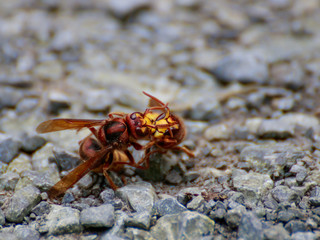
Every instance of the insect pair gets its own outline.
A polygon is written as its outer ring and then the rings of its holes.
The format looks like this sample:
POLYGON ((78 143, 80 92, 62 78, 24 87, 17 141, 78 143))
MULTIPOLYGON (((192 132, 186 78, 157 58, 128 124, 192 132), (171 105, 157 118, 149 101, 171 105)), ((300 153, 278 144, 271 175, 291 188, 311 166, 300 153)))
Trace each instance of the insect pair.
POLYGON ((137 168, 146 169, 149 167, 149 158, 151 154, 158 152, 165 152, 169 150, 181 150, 193 157, 193 153, 185 147, 178 146, 183 140, 186 134, 186 130, 182 119, 171 113, 169 107, 157 98, 147 93, 143 92, 146 96, 150 97, 149 107, 143 112, 136 112, 128 114, 117 112, 110 113, 107 119, 103 120, 63 119, 54 119, 43 122, 35 129, 39 133, 45 133, 69 129, 80 130, 87 127, 92 133, 80 142, 79 154, 83 162, 64 177, 49 190, 48 194, 50 198, 54 198, 62 194, 71 187, 90 171, 102 172, 110 184, 111 188, 116 189, 117 187, 109 176, 108 171, 120 172, 124 165, 129 165, 137 168), (137 150, 145 150, 144 157, 136 163, 131 153, 128 149, 131 145, 137 150), (138 140, 150 140, 144 147, 138 143, 138 140), (151 151, 152 146, 156 146, 155 150, 151 151))

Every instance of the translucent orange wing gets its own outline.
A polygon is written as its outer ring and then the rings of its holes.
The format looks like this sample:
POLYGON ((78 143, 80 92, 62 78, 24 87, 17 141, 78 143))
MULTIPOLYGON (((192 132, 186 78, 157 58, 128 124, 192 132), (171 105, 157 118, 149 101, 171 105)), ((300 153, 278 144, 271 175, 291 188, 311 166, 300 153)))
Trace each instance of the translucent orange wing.
POLYGON ((82 128, 87 127, 91 127, 101 125, 103 124, 105 120, 101 120, 71 119, 53 119, 41 123, 35 130, 39 133, 45 133, 70 129, 80 130, 82 128))
POLYGON ((97 168, 98 167, 103 164, 103 163, 110 153, 111 147, 107 147, 109 148, 105 148, 97 153, 97 155, 90 159, 82 163, 74 169, 67 175, 64 177, 58 182, 48 191, 48 195, 50 199, 52 199, 66 192, 66 190, 73 186, 76 183, 84 176, 93 169, 97 168))

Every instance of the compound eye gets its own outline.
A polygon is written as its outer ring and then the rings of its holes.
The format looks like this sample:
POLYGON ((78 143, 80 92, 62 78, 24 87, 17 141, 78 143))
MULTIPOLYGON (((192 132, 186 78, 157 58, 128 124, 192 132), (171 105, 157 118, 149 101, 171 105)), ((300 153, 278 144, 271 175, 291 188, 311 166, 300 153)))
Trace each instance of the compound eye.
POLYGON ((136 113, 132 113, 130 116, 130 119, 135 120, 136 120, 137 116, 136 113))

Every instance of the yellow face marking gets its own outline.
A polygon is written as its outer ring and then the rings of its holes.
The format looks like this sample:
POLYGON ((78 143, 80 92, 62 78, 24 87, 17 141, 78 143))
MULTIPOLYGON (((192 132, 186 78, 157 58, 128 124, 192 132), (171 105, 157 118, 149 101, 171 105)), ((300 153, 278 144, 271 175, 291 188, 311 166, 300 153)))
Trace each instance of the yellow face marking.
POLYGON ((157 120, 162 113, 154 112, 150 111, 146 113, 143 119, 142 126, 146 126, 153 135, 155 138, 159 138, 163 137, 165 133, 169 128, 173 129, 177 129, 179 128, 179 124, 171 117, 170 116, 170 112, 171 111, 167 110, 164 117, 159 120, 157 120))

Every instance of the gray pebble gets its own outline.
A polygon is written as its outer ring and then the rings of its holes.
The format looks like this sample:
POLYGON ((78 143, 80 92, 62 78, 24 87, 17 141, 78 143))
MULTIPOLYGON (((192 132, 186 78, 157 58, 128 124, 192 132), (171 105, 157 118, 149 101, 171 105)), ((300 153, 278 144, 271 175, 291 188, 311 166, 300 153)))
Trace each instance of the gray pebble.
POLYGON ((209 217, 212 219, 217 220, 221 220, 225 217, 227 212, 226 209, 220 208, 218 208, 210 212, 209 217))
POLYGON ((200 195, 201 196, 197 196, 190 201, 187 205, 187 207, 189 210, 196 211, 203 214, 208 215, 206 214, 210 212, 210 207, 208 203, 204 200, 204 198, 200 195))
POLYGON ((275 200, 280 203, 283 202, 296 202, 299 198, 298 194, 293 190, 292 190, 286 186, 284 186, 280 185, 271 190, 271 193, 275 200))
POLYGON ((110 96, 110 92, 106 89, 101 90, 99 89, 97 90, 93 89, 95 90, 90 90, 85 93, 85 106, 89 111, 94 112, 104 112, 108 110, 113 104, 115 104, 114 100, 112 96, 110 96))
POLYGON ((28 215, 31 211, 33 207, 39 203, 41 199, 40 192, 36 187, 32 186, 29 186, 16 191, 10 200, 9 204, 5 212, 6 217, 7 221, 11 222, 15 222, 18 223, 23 221, 24 217, 28 215))
POLYGON ((263 233, 263 227, 261 222, 257 216, 252 212, 248 212, 244 214, 243 213, 239 226, 239 238, 242 238, 248 240, 255 240, 262 239, 263 233))
POLYGON ((165 181, 170 184, 177 185, 182 182, 183 179, 182 174, 183 174, 180 169, 173 169, 169 171, 165 178, 165 181))
POLYGON ((71 192, 67 191, 63 197, 62 201, 61 201, 63 204, 70 203, 74 201, 75 201, 75 197, 74 196, 71 192))
POLYGON ((4 225, 5 223, 5 217, 4 213, 0 207, 0 226, 4 225))
POLYGON ((42 191, 48 191, 54 184, 55 183, 51 177, 49 172, 44 172, 32 171, 29 170, 22 172, 20 176, 21 177, 18 182, 16 186, 16 189, 19 189, 26 186, 31 185, 35 186, 41 190, 42 191))
POLYGON ((57 235, 80 232, 82 228, 81 229, 80 218, 80 211, 69 207, 65 207, 56 205, 52 205, 52 206, 50 213, 46 216, 46 220, 45 222, 43 227, 42 225, 42 232, 48 232, 48 234, 57 235))
POLYGON ((14 230, 14 233, 19 240, 25 240, 23 239, 34 240, 38 240, 40 239, 40 235, 39 232, 34 229, 30 228, 32 227, 21 225, 17 225, 14 230))
POLYGON ((0 90, 0 110, 4 108, 10 108, 15 107, 18 102, 23 98, 24 94, 21 90, 19 90, 9 87, 1 87, 0 90))
POLYGON ((227 213, 225 217, 226 222, 231 228, 235 228, 239 226, 243 215, 244 214, 246 213, 246 208, 243 206, 239 205, 239 206, 233 209, 227 211, 227 213))
POLYGON ((318 239, 318 235, 316 233, 312 232, 297 232, 293 234, 292 233, 291 240, 314 240, 318 239))
POLYGON ((233 178, 233 185, 237 191, 239 191, 243 193, 245 200, 245 202, 251 205, 252 207, 256 205, 258 201, 268 190, 272 189, 273 185, 273 181, 271 179, 269 175, 250 172, 250 173, 243 175, 238 175, 233 178))
POLYGON ((30 136, 26 135, 22 137, 21 146, 21 148, 24 152, 31 153, 43 146, 46 142, 47 141, 43 138, 39 136, 30 136))
POLYGON ((101 240, 127 240, 127 238, 124 238, 116 235, 110 234, 107 232, 107 233, 102 235, 100 239, 101 240))
POLYGON ((284 111, 289 111, 293 109, 295 105, 295 99, 292 97, 285 97, 287 98, 274 99, 272 102, 272 106, 279 110, 284 111))
POLYGON ((310 192, 310 196, 313 197, 320 197, 320 186, 315 186, 310 192))
POLYGON ((121 1, 121 2, 114 0, 110 0, 112 1, 108 1, 107 4, 108 10, 110 10, 113 14, 119 18, 123 18, 129 15, 129 14, 137 11, 144 8, 150 7, 151 2, 149 1, 151 0, 133 0, 135 1, 129 0, 121 1))
POLYGON ((141 182, 141 183, 132 184, 118 189, 115 193, 117 197, 118 197, 128 204, 132 209, 138 212, 141 211, 148 210, 146 211, 151 211, 155 201, 156 201, 157 197, 155 191, 153 187, 150 183, 141 182))
POLYGON ((279 212, 278 211, 278 216, 277 218, 279 222, 283 222, 286 223, 296 218, 296 216, 295 212, 290 209, 286 210, 283 210, 279 212))
POLYGON ((104 190, 104 191, 100 193, 100 197, 104 203, 109 203, 113 202, 113 200, 115 196, 115 192, 111 189, 108 189, 104 190))
POLYGON ((13 172, 8 172, 1 175, 0 176, 0 191, 1 191, 5 190, 10 191, 14 190, 17 183, 20 177, 17 173, 13 172))
POLYGON ((134 227, 128 227, 127 226, 125 235, 126 239, 141 239, 155 240, 149 231, 138 229, 134 227))
POLYGON ((35 98, 22 98, 24 99, 20 100, 16 106, 16 111, 19 113, 27 113, 34 110, 35 108, 39 106, 39 99, 35 98))
POLYGON ((299 126, 298 127, 305 130, 312 129, 316 130, 319 125, 319 120, 316 116, 308 114, 302 113, 289 113, 282 115, 279 119, 284 126, 284 124, 291 125, 292 125, 295 127, 299 126))
POLYGON ((41 216, 50 212, 50 205, 49 203, 45 201, 42 201, 32 209, 32 213, 33 213, 38 216, 41 216))
POLYGON ((216 67, 212 71, 216 78, 224 83, 230 83, 236 81, 243 83, 259 83, 261 84, 266 82, 268 78, 268 67, 266 63, 261 59, 253 55, 240 53, 238 53, 231 55, 227 56, 219 61, 216 67))
POLYGON ((290 236, 286 229, 281 225, 283 224, 279 224, 275 225, 270 227, 271 228, 264 229, 263 236, 265 240, 277 240, 281 239, 286 240, 290 240, 290 236))
POLYGON ((300 184, 302 184, 305 179, 306 178, 308 174, 307 169, 303 166, 298 165, 294 165, 290 170, 290 172, 295 173, 296 173, 296 181, 300 184))
POLYGON ((0 143, 0 161, 7 163, 11 162, 12 159, 18 155, 21 144, 20 142, 17 142, 9 138, 5 140, 0 143))
POLYGON ((277 144, 278 145, 256 146, 248 146, 242 149, 240 156, 240 160, 247 162, 250 166, 256 172, 263 173, 267 173, 276 177, 284 176, 286 168, 291 168, 296 162, 304 157, 306 153, 301 151, 297 151, 290 147, 285 145, 277 144))
POLYGON ((318 196, 314 197, 310 197, 309 200, 310 205, 315 207, 319 207, 320 205, 320 197, 318 196))
POLYGON ((14 234, 15 233, 9 232, 0 232, 0 239, 13 240, 21 240, 17 238, 14 234))
POLYGON ((6 172, 8 165, 9 164, 3 163, 1 160, 0 162, 0 174, 4 174, 6 172))
MULTIPOLYGON (((156 153, 150 156, 150 164, 149 169, 144 170, 140 169, 137 169, 136 172, 137 172, 139 176, 146 180, 157 181, 163 181, 167 175, 169 170, 172 169, 173 165, 176 165, 177 159, 171 158, 164 154, 156 153)), ((135 159, 141 159, 142 155, 142 152, 133 152, 133 155, 135 159)))
POLYGON ((187 208, 190 210, 195 210, 199 208, 203 205, 205 204, 205 202, 204 198, 200 195, 195 197, 187 204, 187 208))
POLYGON ((292 61, 288 63, 279 63, 272 67, 271 70, 272 79, 276 85, 280 85, 294 90, 297 90, 304 86, 305 82, 304 81, 304 73, 300 64, 296 61, 292 61))
POLYGON ((268 210, 266 213, 266 219, 269 221, 276 221, 277 217, 276 211, 272 211, 268 210))
POLYGON ((285 225, 285 229, 291 234, 299 232, 305 232, 307 230, 307 226, 306 223, 303 222, 299 220, 292 220, 285 225))
POLYGON ((186 182, 191 182, 195 180, 200 177, 200 173, 196 171, 188 171, 188 172, 184 174, 183 181, 186 182))
POLYGON ((95 182, 94 183, 94 179, 91 174, 87 174, 81 178, 77 183, 78 187, 82 189, 90 190, 95 182))
MULTIPOLYGON (((68 96, 61 92, 55 91, 51 91, 48 93, 50 93, 48 97, 49 99, 48 106, 47 104, 47 109, 48 113, 56 115, 60 113, 60 112, 69 108, 70 106, 70 100, 68 96)), ((57 65, 59 65, 58 63, 57 65)))
POLYGON ((109 228, 113 226, 114 222, 114 207, 110 204, 105 204, 98 207, 93 207, 85 209, 81 212, 80 217, 80 221, 83 227, 87 228, 92 227, 96 228, 97 227, 104 227, 109 228))
POLYGON ((299 207, 304 210, 305 210, 309 208, 310 208, 309 197, 305 196, 303 196, 301 202, 300 200, 299 207))
POLYGON ((212 96, 205 96, 205 94, 202 98, 201 102, 196 103, 192 108, 188 110, 187 114, 192 120, 196 120, 209 121, 213 119, 219 119, 222 115, 222 109, 221 105, 215 96, 211 95, 212 96))
POLYGON ((162 199, 155 202, 153 210, 155 215, 162 216, 169 214, 174 214, 182 212, 187 210, 187 208, 182 205, 174 198, 169 197, 169 198, 162 199))
POLYGON ((79 165, 80 161, 79 157, 73 154, 69 153, 65 151, 60 151, 56 149, 54 149, 53 154, 54 154, 54 158, 58 166, 60 171, 67 171, 72 169, 79 165))
POLYGON ((155 226, 151 228, 151 232, 152 236, 156 239, 182 239, 187 236, 191 239, 199 239, 202 237, 207 236, 213 234, 215 222, 208 217, 204 215, 194 212, 186 211, 188 212, 184 212, 176 214, 169 214, 162 217, 158 220, 155 226))
POLYGON ((20 88, 28 88, 32 86, 33 84, 33 79, 31 76, 25 75, 11 75, 1 74, 0 77, 0 85, 13 86, 11 87, 20 88))
POLYGON ((258 136, 262 138, 284 139, 287 138, 294 136, 295 131, 294 126, 294 125, 287 124, 287 123, 278 119, 265 119, 267 120, 263 120, 258 130, 258 136))
POLYGON ((193 187, 189 188, 185 188, 179 191, 179 193, 177 195, 177 201, 181 203, 183 205, 187 205, 187 203, 192 199, 192 195, 193 196, 201 195, 201 189, 197 187, 193 187))
POLYGON ((232 191, 228 193, 228 196, 227 205, 229 209, 233 209, 239 207, 239 206, 243 206, 245 203, 245 199, 243 193, 239 192, 236 192, 232 191))
POLYGON ((143 212, 137 212, 130 216, 125 219, 125 224, 126 226, 139 228, 147 230, 150 228, 151 218, 151 212, 145 211, 141 211, 143 212))
POLYGON ((120 236, 123 234, 125 226, 125 221, 128 217, 128 216, 125 212, 118 210, 119 211, 115 211, 115 220, 114 224, 112 228, 106 231, 106 233, 102 235, 101 239, 110 239, 110 240, 114 239, 113 237, 120 236))

